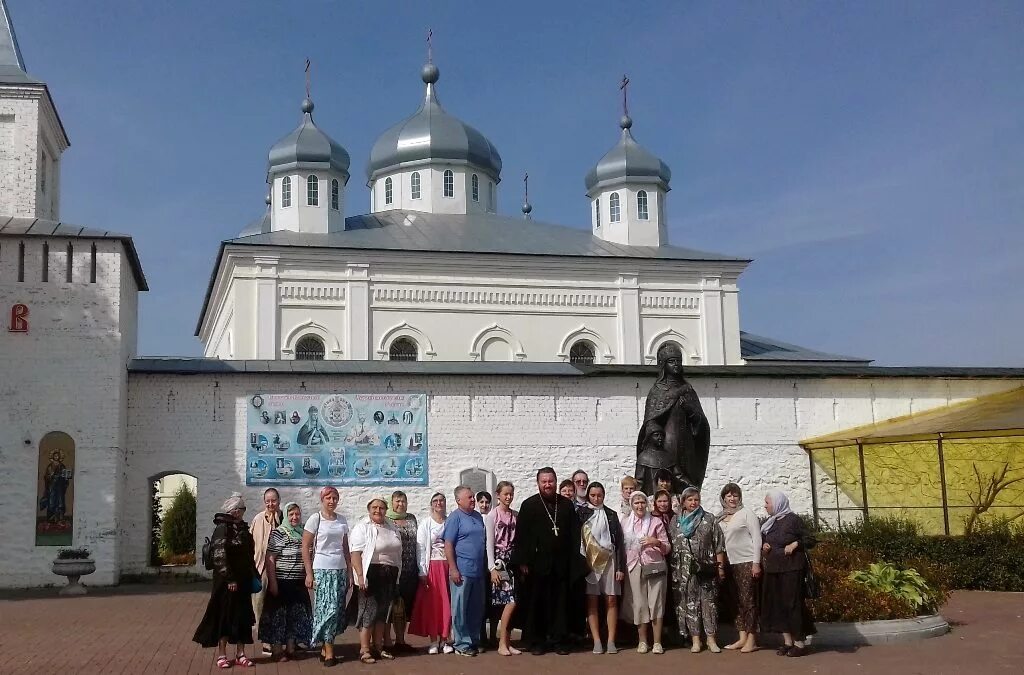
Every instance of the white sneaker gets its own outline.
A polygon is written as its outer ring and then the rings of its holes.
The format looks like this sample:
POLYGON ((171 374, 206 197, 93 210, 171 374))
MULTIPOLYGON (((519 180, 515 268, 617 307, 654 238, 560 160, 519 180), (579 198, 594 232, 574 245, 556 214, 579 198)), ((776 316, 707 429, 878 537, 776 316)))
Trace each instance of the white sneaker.
POLYGON ((641 654, 646 654, 649 650, 648 644, 645 642, 640 642, 636 651, 641 654))
POLYGON ((431 645, 429 649, 428 650, 428 654, 433 655, 435 655, 439 653, 439 649, 437 645, 431 645))
POLYGON ((654 643, 652 650, 653 655, 654 654, 664 654, 664 650, 662 644, 660 643, 654 643))
POLYGON ((445 644, 442 650, 444 654, 451 654, 455 652, 454 647, 450 644, 445 644))

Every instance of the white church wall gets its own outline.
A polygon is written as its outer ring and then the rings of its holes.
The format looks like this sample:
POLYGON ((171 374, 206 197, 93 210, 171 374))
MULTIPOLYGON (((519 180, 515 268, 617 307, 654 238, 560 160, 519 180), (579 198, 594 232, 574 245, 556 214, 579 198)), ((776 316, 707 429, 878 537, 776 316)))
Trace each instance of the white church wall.
MULTIPOLYGON (((210 533, 213 515, 230 492, 240 490, 256 513, 263 489, 244 487, 246 401, 256 392, 352 392, 376 391, 421 392, 428 394, 430 486, 406 489, 412 512, 425 513, 430 494, 437 489, 449 494, 464 470, 477 467, 493 471, 497 480, 511 480, 517 487, 517 503, 534 492, 534 472, 542 465, 551 464, 562 478, 581 467, 616 495, 619 478, 634 470, 636 437, 645 396, 654 378, 608 377, 329 375, 195 375, 187 376, 132 374, 129 380, 130 415, 128 425, 123 562, 125 572, 144 572, 148 547, 148 477, 168 472, 184 472, 198 477, 199 541, 210 533)), ((810 477, 807 454, 797 445, 800 440, 879 419, 1021 386, 1024 380, 994 380, 750 378, 703 377, 692 369, 690 375, 712 427, 712 446, 705 491, 708 504, 716 509, 718 489, 726 482, 735 481, 745 488, 747 503, 760 511, 763 492, 775 486, 787 490, 796 512, 811 512, 810 477)), ((341 510, 350 520, 365 516, 365 503, 371 495, 391 493, 389 487, 342 488, 341 510)), ((283 500, 297 500, 308 514, 316 506, 316 488, 282 489, 283 500)))
POLYGON ((10 98, 0 95, 0 214, 22 217, 40 217, 36 209, 36 201, 38 182, 37 165, 39 117, 39 100, 30 98, 10 98))
MULTIPOLYGON (((4 529, 5 544, 0 551, 1 583, 7 587, 59 583, 48 567, 59 547, 35 545, 39 441, 50 431, 63 431, 75 442, 72 513, 74 526, 73 545, 89 547, 98 567, 89 580, 95 584, 115 583, 120 573, 120 495, 124 466, 124 436, 127 425, 126 362, 134 346, 134 329, 137 309, 133 298, 121 293, 124 283, 134 290, 134 278, 122 268, 128 265, 121 242, 97 239, 97 283, 89 283, 90 239, 70 239, 74 247, 72 283, 66 282, 66 267, 55 268, 52 257, 48 282, 41 282, 42 238, 25 238, 25 282, 16 281, 18 237, 0 237, 0 307, 5 325, 0 335, 0 422, 0 504, 9 522, 22 525, 4 529), (12 304, 25 303, 29 309, 27 334, 7 331, 12 304)), ((51 251, 66 251, 67 239, 48 239, 51 251)))

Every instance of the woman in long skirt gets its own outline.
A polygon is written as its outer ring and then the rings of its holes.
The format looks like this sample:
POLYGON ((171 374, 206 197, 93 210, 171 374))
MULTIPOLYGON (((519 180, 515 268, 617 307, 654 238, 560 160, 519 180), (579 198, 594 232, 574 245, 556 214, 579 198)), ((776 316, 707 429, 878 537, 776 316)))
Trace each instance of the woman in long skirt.
POLYGON ((805 551, 813 547, 816 542, 806 529, 801 519, 791 512, 787 495, 778 490, 770 490, 765 499, 765 508, 771 517, 761 526, 764 575, 761 600, 761 632, 782 633, 784 644, 777 652, 781 656, 799 657, 807 653, 805 637, 816 632, 810 610, 807 605, 803 580, 806 568, 805 551))
POLYGON ((233 493, 214 517, 215 528, 211 541, 211 552, 213 567, 213 586, 205 614, 195 632, 193 640, 206 648, 217 646, 217 667, 225 670, 235 665, 241 667, 254 667, 253 663, 245 654, 244 645, 253 643, 252 628, 255 622, 251 599, 254 578, 258 578, 254 562, 255 545, 246 523, 243 518, 246 508, 241 493, 233 493), (227 643, 236 644, 236 654, 233 661, 226 656, 227 643))
POLYGON ((294 655, 297 643, 309 639, 312 627, 310 597, 304 583, 305 573, 302 557, 302 543, 303 533, 301 508, 292 501, 284 507, 285 521, 271 532, 268 545, 266 571, 268 583, 267 595, 259 625, 259 638, 263 643, 272 645, 272 656, 280 661, 289 661, 294 655))
POLYGON ((625 621, 638 626, 638 653, 664 654, 661 638, 664 617, 667 574, 665 556, 670 551, 670 544, 662 521, 648 514, 648 496, 636 489, 630 496, 632 512, 620 520, 626 557, 625 581, 622 615, 625 621), (648 645, 648 624, 653 628, 653 648, 648 645))
POLYGON ((758 583, 761 576, 762 538, 759 523, 754 513, 743 506, 741 489, 736 483, 729 483, 721 490, 720 499, 723 510, 717 521, 723 532, 730 572, 731 599, 735 602, 735 625, 739 633, 738 640, 724 648, 748 653, 757 650, 756 637, 758 626, 758 583))
POLYGON ((349 528, 346 519, 336 512, 339 501, 337 488, 326 486, 320 490, 321 509, 306 521, 303 534, 302 553, 305 572, 305 587, 314 589, 314 603, 311 645, 321 645, 321 657, 327 667, 337 664, 334 652, 334 639, 346 628, 345 599, 350 583, 351 557, 349 547, 349 528))
POLYGON ((420 522, 417 537, 420 583, 409 628, 410 633, 423 637, 428 637, 430 641, 429 654, 451 653, 455 650, 449 642, 451 622, 451 606, 448 587, 448 567, 441 538, 446 518, 446 497, 438 491, 431 498, 431 515, 420 522))
POLYGON ((392 611, 391 621, 394 631, 394 643, 390 642, 390 631, 386 629, 385 644, 389 644, 395 654, 412 650, 406 642, 406 631, 414 609, 414 603, 419 585, 417 541, 418 522, 415 516, 408 512, 408 499, 406 493, 400 490, 392 493, 391 500, 391 507, 386 514, 397 530, 402 544, 402 573, 398 586, 399 594, 392 611))

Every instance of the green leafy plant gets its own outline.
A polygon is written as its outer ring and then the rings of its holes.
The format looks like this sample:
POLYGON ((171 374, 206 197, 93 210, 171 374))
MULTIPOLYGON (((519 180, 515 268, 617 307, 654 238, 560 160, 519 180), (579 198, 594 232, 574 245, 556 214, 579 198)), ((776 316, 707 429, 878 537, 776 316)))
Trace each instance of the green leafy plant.
POLYGON ((861 584, 873 590, 899 598, 907 602, 917 611, 937 609, 936 595, 924 578, 914 569, 900 569, 886 562, 876 562, 870 564, 866 570, 854 571, 849 576, 850 580, 861 584))
POLYGON ((89 559, 91 555, 91 551, 86 548, 67 548, 63 549, 60 549, 57 554, 57 559, 62 560, 82 560, 89 559))
POLYGON ((177 492, 171 505, 164 515, 161 530, 161 542, 160 549, 161 557, 166 558, 188 554, 195 552, 196 530, 196 496, 183 484, 177 492))

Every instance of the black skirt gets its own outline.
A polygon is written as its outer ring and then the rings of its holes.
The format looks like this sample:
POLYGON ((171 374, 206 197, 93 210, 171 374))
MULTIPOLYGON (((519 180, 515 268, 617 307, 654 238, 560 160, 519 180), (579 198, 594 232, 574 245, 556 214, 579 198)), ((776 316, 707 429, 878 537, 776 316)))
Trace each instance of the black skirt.
POLYGON ((804 569, 787 572, 771 573, 763 575, 760 614, 760 623, 761 631, 767 633, 791 633, 795 640, 801 640, 807 636, 816 633, 813 618, 805 600, 803 583, 804 569))
POLYGON ((222 638, 233 644, 253 644, 252 631, 255 621, 251 596, 251 580, 247 583, 239 583, 236 591, 229 591, 227 581, 219 575, 215 575, 213 587, 206 611, 192 639, 205 648, 215 647, 222 638))

